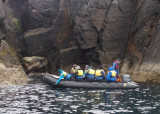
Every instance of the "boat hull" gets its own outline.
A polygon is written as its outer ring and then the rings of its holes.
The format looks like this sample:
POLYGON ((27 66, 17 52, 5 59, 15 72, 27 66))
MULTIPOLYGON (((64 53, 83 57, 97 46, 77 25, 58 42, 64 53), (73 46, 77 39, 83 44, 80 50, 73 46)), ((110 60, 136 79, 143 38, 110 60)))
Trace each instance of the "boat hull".
POLYGON ((55 85, 56 81, 58 80, 56 75, 46 74, 45 73, 44 80, 47 82, 52 85, 56 87, 71 88, 87 88, 102 89, 134 89, 139 87, 140 86, 136 84, 138 83, 132 82, 104 82, 106 81, 99 82, 95 82, 79 81, 74 81, 62 80, 57 84, 59 85, 55 85))

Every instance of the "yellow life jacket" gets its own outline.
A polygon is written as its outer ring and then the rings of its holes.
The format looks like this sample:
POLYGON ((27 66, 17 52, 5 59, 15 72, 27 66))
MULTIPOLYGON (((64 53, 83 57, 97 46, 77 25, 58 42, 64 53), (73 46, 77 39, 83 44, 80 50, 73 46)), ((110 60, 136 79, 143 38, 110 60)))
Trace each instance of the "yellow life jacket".
POLYGON ((112 76, 116 77, 116 72, 114 71, 110 71, 112 74, 112 76))
POLYGON ((89 74, 94 75, 95 75, 95 70, 93 69, 89 69, 88 72, 89 74))
POLYGON ((103 71, 104 73, 104 70, 101 70, 97 69, 96 72, 96 77, 98 77, 102 75, 101 72, 103 71))
POLYGON ((67 73, 65 72, 64 72, 60 75, 64 75, 66 78, 67 73))
POLYGON ((77 72, 79 73, 76 75, 80 76, 83 76, 83 70, 78 70, 77 72))

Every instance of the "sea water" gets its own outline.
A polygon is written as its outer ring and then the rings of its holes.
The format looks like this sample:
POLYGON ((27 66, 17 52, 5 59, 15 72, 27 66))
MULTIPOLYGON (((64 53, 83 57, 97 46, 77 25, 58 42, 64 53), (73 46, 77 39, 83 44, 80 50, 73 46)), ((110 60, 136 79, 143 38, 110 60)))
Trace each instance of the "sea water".
POLYGON ((158 85, 152 85, 140 84, 140 87, 136 89, 125 89, 127 90, 119 89, 113 89, 115 90, 109 89, 83 89, 61 88, 55 88, 50 85, 46 83, 38 82, 40 83, 33 84, 14 86, 5 86, 0 89, 0 114, 6 113, 9 114, 42 114, 47 113, 45 114, 51 113, 49 114, 56 113, 91 113, 89 114, 95 113, 99 114, 120 113, 152 113, 156 114, 160 113, 160 86, 158 85))

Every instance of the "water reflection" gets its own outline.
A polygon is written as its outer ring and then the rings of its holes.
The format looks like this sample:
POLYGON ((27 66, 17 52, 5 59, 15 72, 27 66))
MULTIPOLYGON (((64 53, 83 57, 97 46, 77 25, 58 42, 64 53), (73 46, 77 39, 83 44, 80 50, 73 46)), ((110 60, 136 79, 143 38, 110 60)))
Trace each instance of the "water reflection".
POLYGON ((133 90, 95 90, 81 89, 55 88, 48 85, 46 84, 41 83, 37 84, 33 84, 21 86, 16 86, 12 87, 8 86, 1 88, 0 93, 0 113, 11 113, 15 114, 26 113, 30 114, 31 113, 37 114, 44 113, 131 113, 159 113, 160 111, 160 93, 159 89, 160 90, 159 86, 154 85, 154 86, 149 85, 145 86, 140 86, 140 88, 133 90))

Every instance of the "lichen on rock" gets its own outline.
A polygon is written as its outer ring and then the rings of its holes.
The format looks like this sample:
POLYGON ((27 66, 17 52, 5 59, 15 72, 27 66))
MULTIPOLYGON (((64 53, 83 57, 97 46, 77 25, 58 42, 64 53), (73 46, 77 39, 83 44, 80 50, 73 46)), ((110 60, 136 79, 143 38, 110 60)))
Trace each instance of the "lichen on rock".
POLYGON ((17 53, 12 50, 14 49, 11 49, 8 45, 6 41, 2 41, 1 43, 0 52, 0 85, 11 85, 22 84, 26 84, 27 77, 25 72, 24 71, 22 66, 21 66, 16 54, 17 53))

